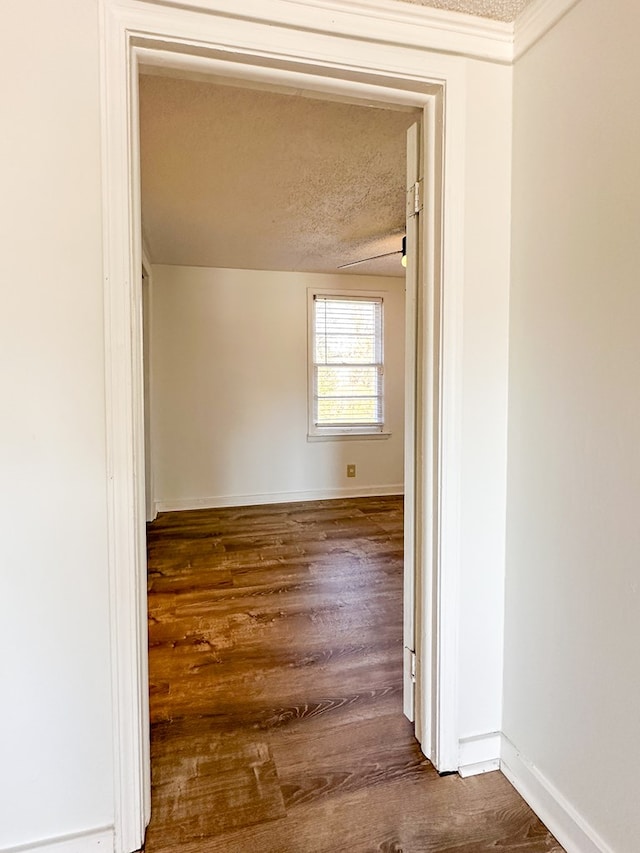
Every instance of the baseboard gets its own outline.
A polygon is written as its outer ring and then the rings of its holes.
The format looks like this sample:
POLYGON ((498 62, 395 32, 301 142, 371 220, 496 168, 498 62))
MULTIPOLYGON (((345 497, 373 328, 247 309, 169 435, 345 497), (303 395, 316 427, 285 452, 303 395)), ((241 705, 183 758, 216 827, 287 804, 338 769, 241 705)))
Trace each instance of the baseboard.
POLYGON ((501 736, 499 732, 491 732, 460 739, 459 744, 458 772, 463 778, 488 772, 499 770, 500 764, 501 736))
POLYGON ((247 506, 322 500, 342 499, 346 498, 397 495, 402 495, 404 491, 402 484, 380 486, 362 487, 352 487, 290 492, 280 492, 261 494, 227 495, 198 498, 160 500, 155 502, 156 513, 161 512, 241 506, 247 506))
POLYGON ((502 734, 501 757, 501 770, 524 799, 568 853, 614 853, 611 847, 603 841, 595 831, 570 803, 540 771, 522 755, 508 738, 502 734))
POLYGON ((27 844, 0 848, 0 853, 111 853, 114 849, 114 832, 113 827, 103 827, 94 830, 31 842, 27 844))

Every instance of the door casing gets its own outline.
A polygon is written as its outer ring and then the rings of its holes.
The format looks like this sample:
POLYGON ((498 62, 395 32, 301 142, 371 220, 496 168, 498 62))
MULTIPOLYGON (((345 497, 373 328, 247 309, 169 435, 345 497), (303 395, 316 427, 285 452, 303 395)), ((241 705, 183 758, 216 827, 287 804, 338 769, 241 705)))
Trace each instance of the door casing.
POLYGON ((341 20, 339 33, 329 14, 325 31, 319 32, 318 24, 285 26, 291 0, 272 0, 264 6, 278 10, 284 20, 279 25, 241 12, 231 17, 217 10, 214 0, 198 11, 177 2, 154 3, 143 0, 102 0, 101 5, 106 389, 111 639, 115 781, 115 851, 125 853, 140 848, 149 818, 150 790, 146 604, 144 401, 143 377, 139 152, 137 78, 141 64, 192 75, 241 80, 286 90, 305 88, 333 98, 355 102, 418 107, 423 111, 422 153, 425 171, 424 213, 419 225, 424 254, 416 300, 415 447, 407 452, 413 458, 417 512, 413 513, 415 571, 416 711, 416 733, 425 753, 440 771, 458 770, 457 696, 457 652, 460 507, 461 356, 462 351, 465 76, 459 60, 397 44, 389 46, 382 22, 380 43, 359 38, 359 17, 341 20))

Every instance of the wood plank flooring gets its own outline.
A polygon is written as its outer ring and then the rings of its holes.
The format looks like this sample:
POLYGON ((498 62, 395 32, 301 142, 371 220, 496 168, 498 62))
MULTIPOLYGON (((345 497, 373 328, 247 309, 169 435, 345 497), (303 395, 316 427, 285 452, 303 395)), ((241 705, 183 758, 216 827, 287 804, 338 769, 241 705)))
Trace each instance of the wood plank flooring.
POLYGON ((464 780, 456 776, 440 777, 422 755, 402 711, 402 595, 403 515, 401 498, 385 497, 162 514, 148 529, 149 577, 149 618, 152 745, 152 819, 147 834, 145 853, 337 853, 399 853, 513 851, 520 853, 561 853, 561 848, 499 772, 464 780))

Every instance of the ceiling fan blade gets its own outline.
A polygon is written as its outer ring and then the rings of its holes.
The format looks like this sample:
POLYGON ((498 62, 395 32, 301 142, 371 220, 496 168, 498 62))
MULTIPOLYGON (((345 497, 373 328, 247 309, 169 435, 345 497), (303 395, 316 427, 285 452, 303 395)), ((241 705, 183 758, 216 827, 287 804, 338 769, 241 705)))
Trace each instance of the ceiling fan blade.
POLYGON ((341 269, 353 266, 364 263, 370 261, 375 260, 394 255, 402 254, 402 250, 398 250, 396 251, 390 252, 365 258, 344 264, 338 266, 337 269, 341 269))

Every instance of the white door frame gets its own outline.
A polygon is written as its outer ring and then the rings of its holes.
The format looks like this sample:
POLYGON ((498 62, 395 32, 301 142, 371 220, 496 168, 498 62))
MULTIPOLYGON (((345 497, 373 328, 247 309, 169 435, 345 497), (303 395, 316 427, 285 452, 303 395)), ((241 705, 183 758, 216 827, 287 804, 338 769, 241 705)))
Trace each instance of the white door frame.
POLYGON ((415 517, 417 685, 417 734, 426 753, 439 771, 458 770, 457 655, 460 506, 460 455, 465 127, 466 94, 464 61, 458 57, 429 53, 417 47, 415 23, 399 20, 391 30, 387 19, 371 20, 340 0, 300 2, 296 0, 247 0, 238 12, 236 0, 197 0, 156 3, 145 0, 101 0, 105 317, 109 546, 115 781, 115 852, 125 853, 140 848, 149 816, 149 787, 143 401, 139 157, 137 109, 138 62, 179 68, 190 73, 259 81, 286 88, 314 89, 333 97, 422 107, 425 132, 425 215, 420 218, 425 257, 417 322, 419 364, 416 383, 417 437, 421 512, 415 517), (363 20, 372 31, 363 39, 363 20))

